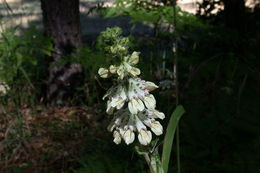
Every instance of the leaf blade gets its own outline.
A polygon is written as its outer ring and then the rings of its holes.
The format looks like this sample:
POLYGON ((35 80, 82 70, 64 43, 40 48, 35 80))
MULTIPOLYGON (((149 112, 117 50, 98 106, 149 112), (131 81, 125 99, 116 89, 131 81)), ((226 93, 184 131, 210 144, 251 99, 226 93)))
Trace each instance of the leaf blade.
POLYGON ((162 165, 164 172, 165 173, 167 173, 168 169, 169 162, 172 148, 173 141, 176 129, 178 125, 180 119, 185 112, 185 111, 182 105, 178 105, 172 114, 166 130, 166 134, 165 135, 163 148, 162 159, 162 165))

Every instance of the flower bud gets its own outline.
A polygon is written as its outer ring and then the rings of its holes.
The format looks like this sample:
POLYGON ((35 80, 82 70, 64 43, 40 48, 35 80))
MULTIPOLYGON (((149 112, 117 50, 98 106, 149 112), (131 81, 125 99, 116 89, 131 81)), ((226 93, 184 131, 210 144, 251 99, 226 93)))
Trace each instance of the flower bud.
POLYGON ((136 76, 140 75, 141 71, 140 73, 140 69, 133 67, 132 67, 130 71, 129 69, 129 72, 131 75, 135 77, 136 76))
POLYGON ((120 144, 121 142, 121 135, 120 134, 116 129, 113 134, 114 139, 113 142, 117 144, 120 144))
POLYGON ((157 118, 164 119, 165 118, 165 114, 162 112, 156 111, 158 110, 153 110, 153 113, 156 119, 157 118))
POLYGON ((110 65, 109 70, 112 74, 116 73, 117 69, 117 67, 113 65, 110 65))
POLYGON ((117 73, 120 79, 123 79, 125 76, 125 70, 123 65, 120 65, 118 69, 117 68, 117 73))
POLYGON ((128 63, 131 65, 136 65, 139 61, 139 54, 141 53, 134 51, 128 60, 128 63))
POLYGON ((150 91, 152 91, 158 88, 159 87, 152 82, 147 81, 145 82, 146 86, 146 90, 147 89, 150 91))
POLYGON ((118 48, 119 53, 124 54, 125 54, 127 50, 126 49, 125 47, 119 45, 118 48))
POLYGON ((108 76, 108 69, 104 68, 100 68, 98 71, 98 75, 99 73, 100 77, 105 78, 109 77, 108 76))

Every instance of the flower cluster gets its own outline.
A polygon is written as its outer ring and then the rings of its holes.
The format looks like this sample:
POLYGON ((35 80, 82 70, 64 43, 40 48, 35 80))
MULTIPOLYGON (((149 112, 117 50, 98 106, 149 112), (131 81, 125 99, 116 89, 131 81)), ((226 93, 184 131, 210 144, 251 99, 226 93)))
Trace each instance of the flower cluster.
POLYGON ((124 57, 119 65, 112 65, 108 68, 101 68, 97 71, 102 78, 108 78, 115 74, 118 78, 117 85, 111 87, 107 92, 103 98, 104 99, 108 98, 107 104, 107 108, 106 113, 115 115, 108 128, 113 133, 114 141, 117 144, 121 143, 122 139, 124 140, 127 145, 133 143, 135 138, 136 134, 139 141, 142 145, 148 145, 152 139, 152 135, 151 131, 156 135, 161 135, 163 132, 163 128, 159 121, 156 121, 156 119, 164 119, 165 115, 161 112, 155 109, 156 105, 156 101, 153 95, 148 92, 152 91, 159 87, 151 82, 142 80, 137 76, 141 73, 139 68, 134 67, 139 61, 139 52, 133 52, 132 54, 124 57))
POLYGON ((139 61, 139 53, 137 52, 133 52, 132 55, 124 57, 122 63, 118 66, 114 65, 110 65, 110 66, 108 69, 104 68, 100 68, 98 72, 99 76, 103 78, 107 78, 111 76, 113 74, 117 74, 121 80, 128 76, 136 77, 136 76, 140 75, 140 69, 139 69, 133 66, 136 65, 139 61))
POLYGON ((10 89, 8 85, 4 82, 1 82, 0 80, 0 96, 5 96, 10 89))

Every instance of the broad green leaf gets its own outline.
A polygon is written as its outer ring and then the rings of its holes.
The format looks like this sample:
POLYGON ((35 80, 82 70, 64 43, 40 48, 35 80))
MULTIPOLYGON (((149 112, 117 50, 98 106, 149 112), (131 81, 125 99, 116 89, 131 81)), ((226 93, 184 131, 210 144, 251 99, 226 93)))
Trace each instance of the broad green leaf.
POLYGON ((168 169, 169 162, 172 148, 173 141, 176 129, 178 125, 179 121, 181 117, 185 112, 185 111, 182 105, 179 105, 172 114, 167 128, 166 130, 166 134, 164 140, 163 150, 162 157, 162 164, 164 172, 165 173, 167 173, 168 169))

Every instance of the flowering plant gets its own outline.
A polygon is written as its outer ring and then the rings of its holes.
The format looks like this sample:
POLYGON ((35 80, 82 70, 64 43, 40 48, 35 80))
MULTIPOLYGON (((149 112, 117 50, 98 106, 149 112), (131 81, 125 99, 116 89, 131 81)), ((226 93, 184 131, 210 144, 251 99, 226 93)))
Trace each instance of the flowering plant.
POLYGON ((150 92, 158 88, 158 86, 152 82, 142 80, 139 76, 141 73, 140 69, 136 67, 139 61, 139 57, 140 53, 135 51, 129 54, 129 47, 130 43, 128 37, 121 37, 121 28, 108 28, 106 31, 102 32, 98 40, 98 47, 104 52, 109 54, 113 63, 99 69, 98 72, 101 78, 114 78, 116 83, 108 90, 102 99, 107 99, 107 106, 106 110, 107 114, 114 116, 108 128, 109 131, 113 132, 114 142, 119 145, 123 140, 128 145, 134 142, 137 135, 138 140, 142 147, 137 146, 135 147, 138 154, 143 155, 152 173, 167 173, 175 130, 177 129, 178 122, 185 111, 181 105, 176 104, 176 109, 172 114, 167 127, 163 145, 162 156, 160 156, 156 144, 158 140, 149 145, 152 140, 152 132, 158 136, 163 134, 163 128, 158 119, 164 119, 166 115, 156 109, 156 99, 150 92))
MULTIPOLYGON (((113 132, 114 142, 118 145, 123 139, 127 145, 133 143, 136 135, 141 145, 148 145, 152 139, 152 135, 151 131, 158 136, 163 133, 163 127, 157 119, 165 119, 165 114, 156 110, 156 99, 150 92, 159 87, 152 82, 146 81, 138 77, 141 73, 140 69, 136 67, 139 61, 139 57, 140 53, 135 51, 130 54, 127 54, 128 50, 127 44, 117 44, 123 42, 121 38, 117 36, 116 43, 107 48, 113 56, 118 57, 119 63, 111 65, 107 68, 101 68, 97 71, 101 78, 116 77, 116 84, 108 90, 103 99, 108 99, 106 112, 109 114, 114 116, 108 128, 109 131, 113 132)), ((111 32, 111 28, 106 31, 111 32)))

